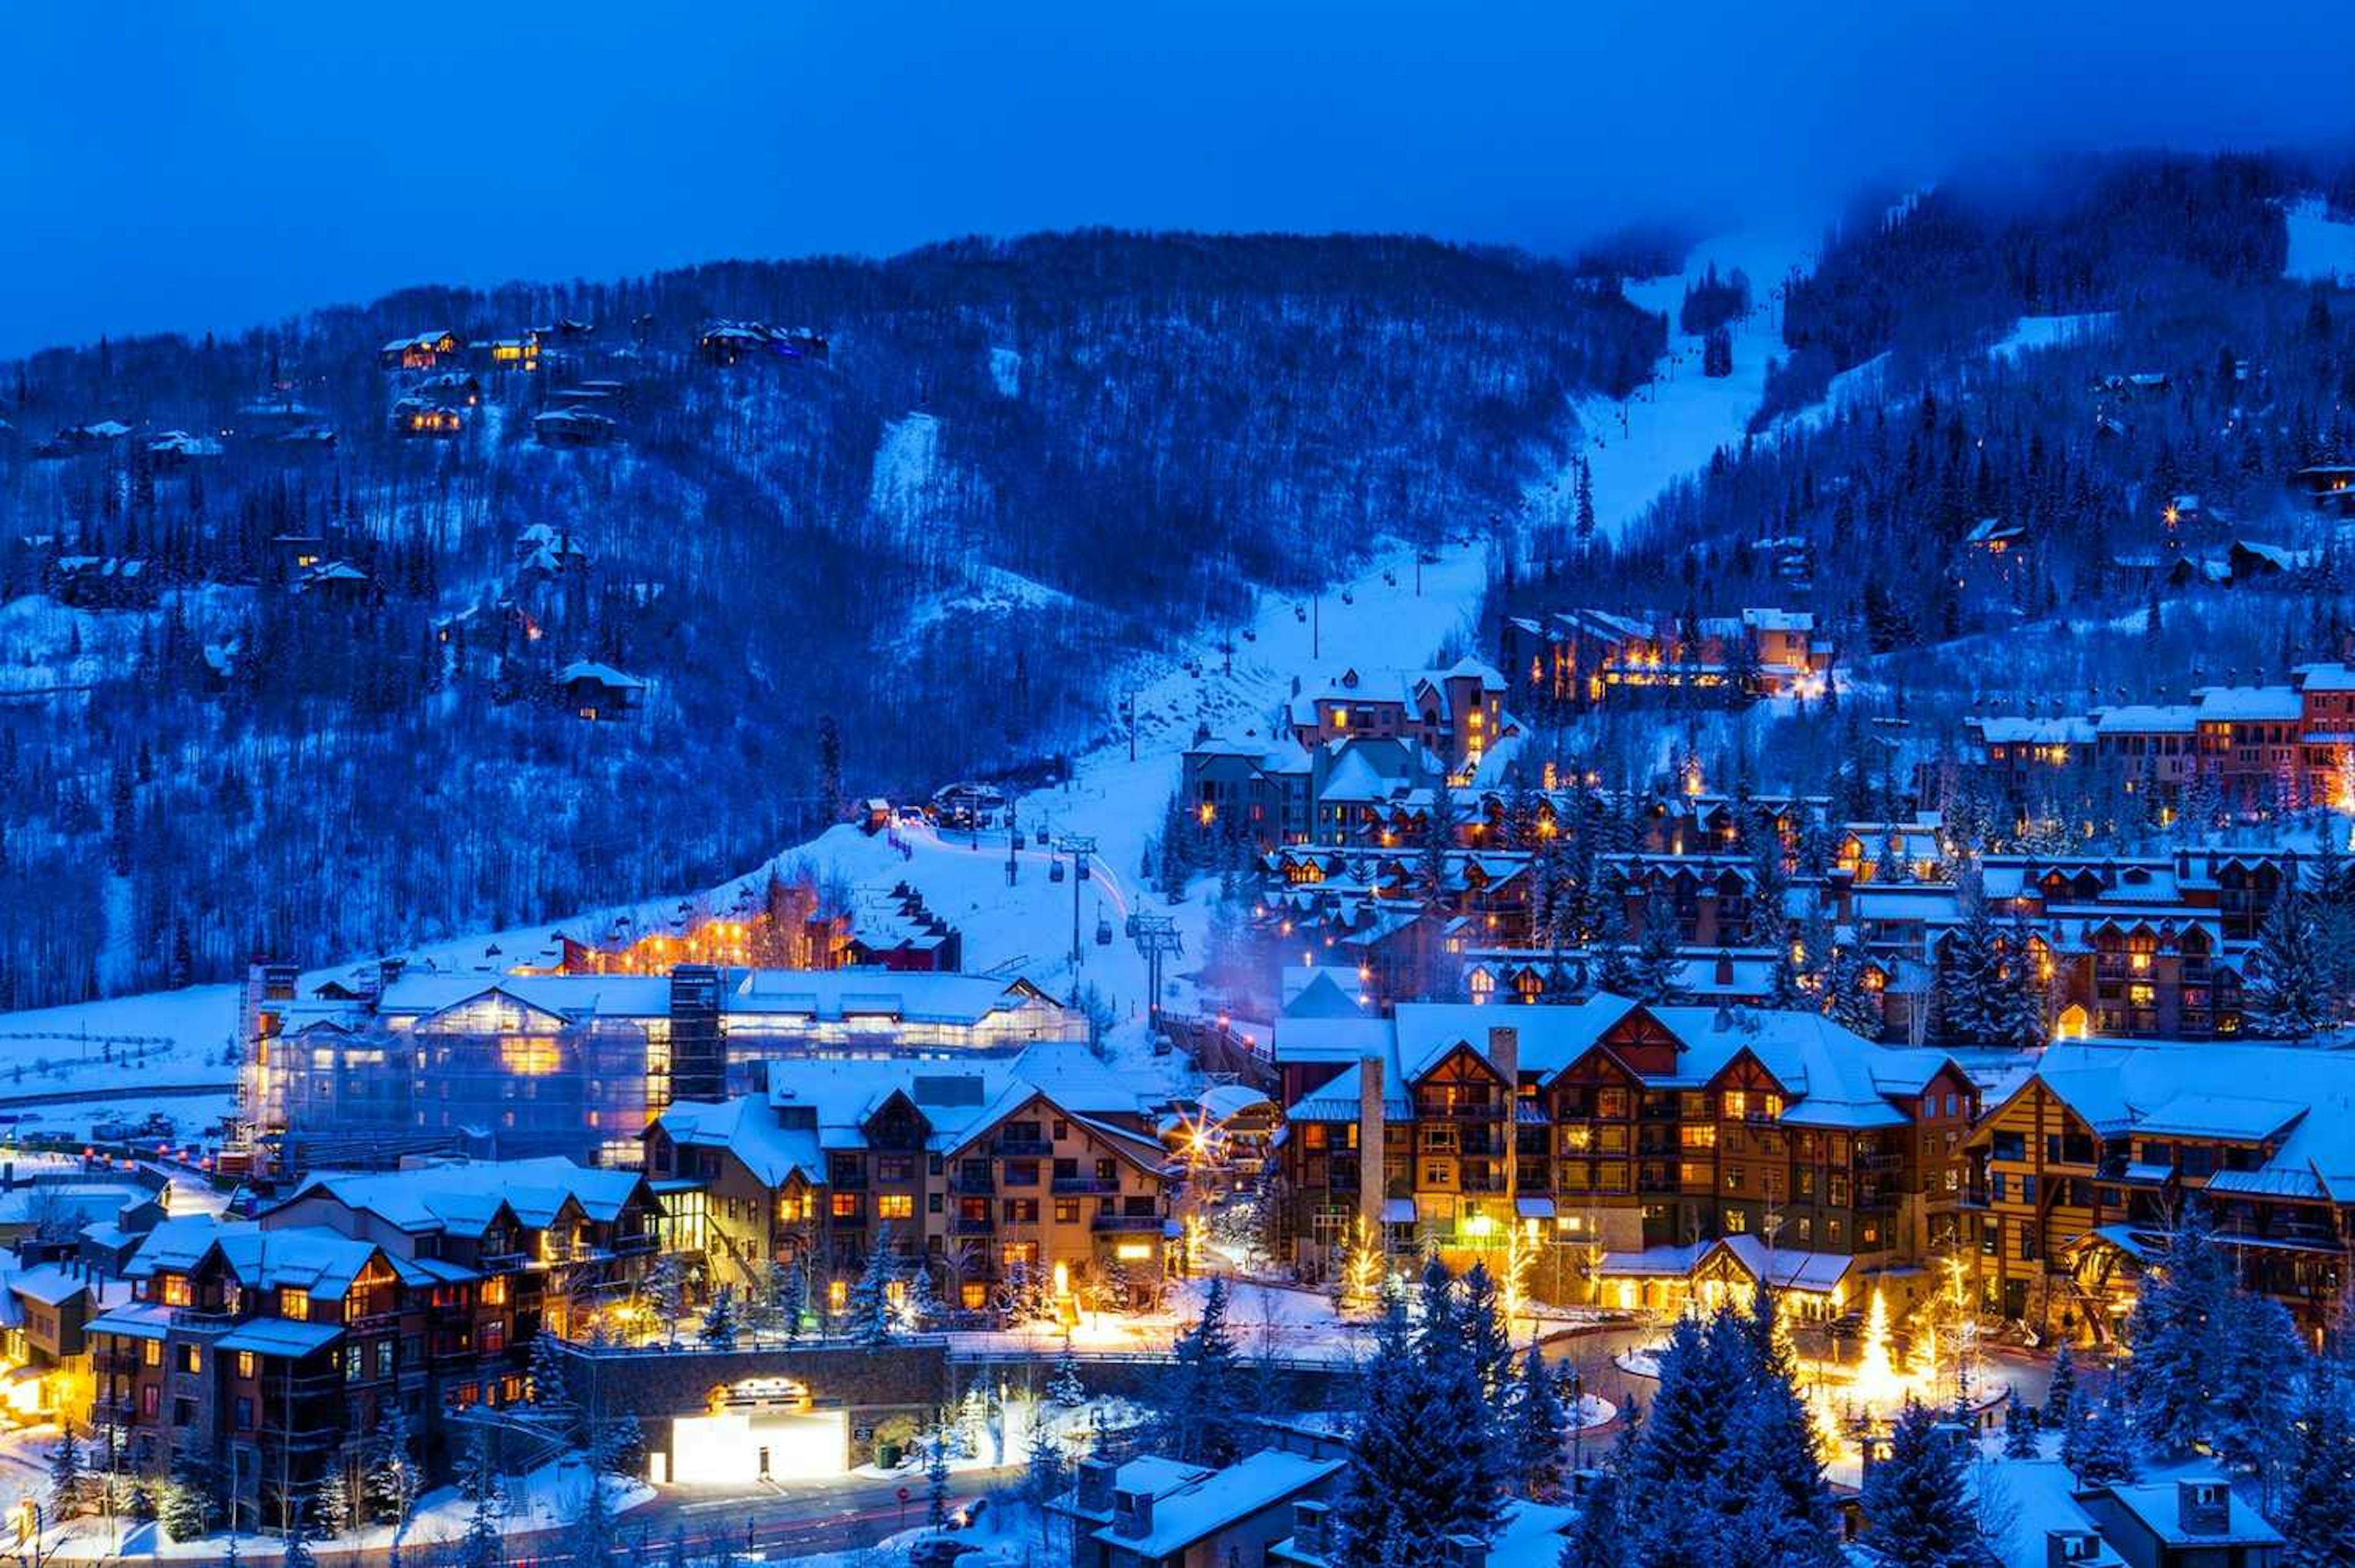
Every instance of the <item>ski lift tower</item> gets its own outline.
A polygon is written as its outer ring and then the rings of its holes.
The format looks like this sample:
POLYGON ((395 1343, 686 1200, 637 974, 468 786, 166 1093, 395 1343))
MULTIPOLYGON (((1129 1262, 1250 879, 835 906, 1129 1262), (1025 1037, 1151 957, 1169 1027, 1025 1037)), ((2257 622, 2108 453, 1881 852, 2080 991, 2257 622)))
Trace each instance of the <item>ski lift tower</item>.
POLYGON ((1052 848, 1059 853, 1070 856, 1072 862, 1072 916, 1071 955, 1072 972, 1071 1004, 1078 1006, 1080 992, 1079 970, 1083 958, 1081 920, 1082 887, 1090 878, 1090 858, 1096 849, 1095 837, 1085 835, 1058 835, 1052 848))
POLYGON ((1162 1002, 1162 969, 1164 957, 1183 956, 1182 937, 1173 916, 1139 913, 1131 918, 1127 925, 1140 955, 1146 959, 1148 969, 1149 998, 1147 1019, 1149 1038, 1156 1034, 1162 1002))

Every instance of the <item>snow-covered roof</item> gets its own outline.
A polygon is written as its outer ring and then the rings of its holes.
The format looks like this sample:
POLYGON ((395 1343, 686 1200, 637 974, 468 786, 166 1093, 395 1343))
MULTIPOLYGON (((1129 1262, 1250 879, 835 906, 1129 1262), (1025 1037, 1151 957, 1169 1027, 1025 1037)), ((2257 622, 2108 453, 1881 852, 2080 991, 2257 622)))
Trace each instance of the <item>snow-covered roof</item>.
POLYGON ((320 1173, 306 1179, 279 1209, 322 1193, 351 1210, 368 1211, 410 1233, 452 1232, 478 1235, 504 1208, 527 1227, 544 1228, 554 1221, 569 1200, 591 1220, 607 1223, 619 1216, 643 1180, 635 1172, 582 1167, 559 1156, 512 1161, 450 1161, 396 1171, 357 1174, 320 1173))
POLYGON ((2195 689, 2201 721, 2253 721, 2294 720, 2302 717, 2303 706, 2299 691, 2289 686, 2266 686, 2259 687, 2208 687, 2195 689))
POLYGON ((2230 1482, 2221 1476, 2179 1476, 2162 1480, 2139 1483, 2115 1483, 2098 1489, 2113 1500, 2156 1540, 2170 1547, 2195 1548, 2204 1552, 2237 1546, 2280 1546, 2286 1538, 2235 1493, 2230 1482), (2211 1484, 2221 1491, 2227 1511, 2222 1531, 2196 1531, 2185 1528, 2179 1499, 2182 1487, 2211 1484))
POLYGON ((1340 1473, 1347 1462, 1271 1448, 1254 1453, 1221 1469, 1209 1470, 1146 1459, 1124 1463, 1114 1477, 1114 1492, 1151 1496, 1149 1528, 1143 1535, 1124 1535, 1113 1522, 1095 1530, 1094 1539, 1149 1562, 1178 1555, 1190 1547, 1263 1511, 1273 1509, 1340 1473))
POLYGON ((578 681, 589 681, 614 689, 643 690, 648 686, 645 681, 621 671, 609 665, 595 661, 581 660, 570 663, 557 671, 554 679, 558 685, 569 685, 578 681))
POLYGON ((2189 704, 2130 704, 2097 710, 2094 726, 2100 735, 2137 734, 2190 734, 2195 731, 2199 709, 2189 704))

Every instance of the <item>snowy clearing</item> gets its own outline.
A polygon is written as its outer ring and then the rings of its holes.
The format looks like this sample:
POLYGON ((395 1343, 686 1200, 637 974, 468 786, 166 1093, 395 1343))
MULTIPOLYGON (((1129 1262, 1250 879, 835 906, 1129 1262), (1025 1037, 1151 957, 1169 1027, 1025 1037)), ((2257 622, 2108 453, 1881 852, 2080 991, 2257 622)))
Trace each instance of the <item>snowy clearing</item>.
POLYGON ((2322 199, 2310 198, 2285 209, 2289 250, 2284 277, 2296 281, 2355 283, 2355 220, 2332 217, 2322 199))

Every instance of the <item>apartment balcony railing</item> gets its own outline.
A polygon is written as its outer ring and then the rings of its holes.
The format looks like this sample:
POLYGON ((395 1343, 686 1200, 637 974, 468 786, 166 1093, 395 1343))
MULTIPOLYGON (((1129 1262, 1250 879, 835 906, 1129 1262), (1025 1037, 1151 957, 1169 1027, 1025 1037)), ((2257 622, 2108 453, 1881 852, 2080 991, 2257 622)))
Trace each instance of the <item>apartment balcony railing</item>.
POLYGON ((651 1252, 655 1247, 655 1238, 652 1233, 641 1231, 617 1233, 613 1239, 612 1249, 616 1254, 628 1255, 651 1252))
POLYGON ((1092 1229, 1098 1232, 1161 1232, 1167 1221, 1159 1215, 1135 1215, 1098 1214, 1092 1222, 1092 1229))
POLYGON ((529 1255, 521 1252, 508 1252, 484 1255, 478 1258, 478 1269, 486 1274, 502 1274, 521 1272, 531 1262, 529 1255))
POLYGON ((958 1171, 951 1179, 951 1190, 955 1193, 983 1195, 996 1192, 997 1183, 993 1174, 986 1170, 978 1172, 958 1171))
POLYGON ((958 1235, 984 1235, 991 1233, 995 1230, 996 1222, 993 1217, 986 1215, 980 1216, 956 1215, 951 1219, 951 1233, 958 1235))
POLYGON ((235 1325, 237 1317, 229 1312, 180 1307, 172 1311, 172 1327, 197 1333, 223 1332, 235 1325))
POLYGON ((994 1147, 996 1154, 1002 1157, 1047 1157, 1052 1155, 1052 1143, 1044 1137, 1020 1137, 1002 1136, 996 1141, 994 1147))
POLYGON ((1059 1195, 1112 1194, 1119 1190, 1117 1178, 1086 1177, 1056 1177, 1052 1182, 1052 1191, 1059 1195))

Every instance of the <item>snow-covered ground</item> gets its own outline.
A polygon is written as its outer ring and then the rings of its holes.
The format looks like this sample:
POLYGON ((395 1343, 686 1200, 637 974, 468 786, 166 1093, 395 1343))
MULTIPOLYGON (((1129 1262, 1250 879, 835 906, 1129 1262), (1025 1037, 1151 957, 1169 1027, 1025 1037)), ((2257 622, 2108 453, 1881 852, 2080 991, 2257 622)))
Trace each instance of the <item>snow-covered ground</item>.
POLYGON ((2311 198, 2286 208, 2285 214, 2289 249, 2284 276, 2293 280, 2355 283, 2355 220, 2333 218, 2321 199, 2311 198))
POLYGON ((1628 283, 1626 296, 1643 309, 1665 313, 1670 321, 1669 348, 1650 383, 1624 402, 1590 398, 1577 411, 1586 433, 1581 453, 1591 464, 1597 526, 1607 534, 1619 532, 1671 484, 1703 468, 1718 447, 1740 443, 1763 398, 1768 358, 1782 355, 1780 289, 1794 272, 1811 266, 1817 250, 1816 229, 1789 228, 1745 231, 1703 241, 1688 256, 1683 274, 1628 283), (1675 328, 1686 286, 1713 262, 1721 276, 1739 268, 1750 280, 1753 304, 1749 313, 1732 325, 1733 372, 1725 378, 1701 375, 1702 337, 1675 328))
MULTIPOLYGON (((1372 540, 1363 568, 1314 597, 1264 593, 1242 625, 1209 628, 1188 647, 1133 659, 1111 683, 1135 704, 1135 758, 1123 733, 1081 754, 1068 784, 1022 797, 1016 881, 1007 885, 1006 835, 964 836, 901 828, 899 844, 842 826, 779 855, 780 862, 807 861, 878 893, 904 880, 963 932, 967 968, 1022 973, 1055 996, 1089 985, 1103 997, 1116 1019, 1113 1048, 1139 1069, 1142 1090, 1168 1067, 1144 1054, 1146 966, 1122 932, 1125 915, 1148 908, 1175 917, 1188 956, 1168 967, 1165 1005, 1188 1009, 1197 1001, 1187 976, 1205 948, 1209 906, 1201 891, 1175 907, 1145 886, 1139 869, 1197 730, 1288 745, 1275 720, 1295 682, 1350 667, 1414 667, 1466 644, 1492 568, 1490 542, 1467 529, 1423 560, 1405 544, 1372 540), (1042 825, 1052 834, 1092 835, 1098 845, 1091 880, 1050 881, 1050 855, 1030 835, 1042 825), (1071 953, 1074 891, 1082 938, 1076 973, 1071 953), (1092 941, 1100 915, 1114 928, 1110 946, 1092 941)), ((1617 533, 1668 485, 1701 469, 1720 446, 1739 442, 1764 390, 1766 359, 1779 352, 1780 285, 1814 258, 1814 228, 1732 234, 1695 247, 1685 274, 1630 283, 1630 298, 1675 320, 1687 283, 1710 265, 1748 273, 1754 306, 1733 325, 1734 374, 1703 378, 1699 337, 1675 332, 1653 380, 1624 403, 1589 399, 1575 410, 1600 528, 1617 533)), ((88 1088, 95 1096, 122 1093, 126 1074, 75 1041, 25 1040, 27 1034, 160 1037, 136 1078, 141 1085, 220 1083, 218 1097, 103 1103, 104 1111, 157 1109, 197 1128, 231 1109, 222 1051, 237 1036, 238 987, 219 985, 0 1017, 0 1103, 11 1094, 88 1088)), ((642 923, 669 918, 681 901, 676 891, 635 905, 406 949, 410 961, 494 974, 543 949, 552 929, 602 930, 622 912, 642 923)), ((871 505, 904 517, 919 513, 937 460, 937 426, 929 415, 912 414, 889 426, 877 456, 871 505)), ((1530 486, 1530 509, 1559 508, 1573 483, 1568 471, 1530 486)), ((986 580, 980 590, 1013 601, 1039 586, 1006 573, 986 580)), ((765 878, 763 866, 709 894, 717 905, 765 878)), ((349 962, 304 976, 306 987, 347 971, 349 962)), ((78 1108, 40 1106, 51 1125, 78 1108)))
MULTIPOLYGON (((135 1556, 191 1563, 221 1561, 231 1538, 225 1532, 185 1541, 168 1540, 155 1524, 84 1516, 48 1528, 42 1536, 40 1560, 98 1561, 135 1556)), ((505 1482, 501 1533, 512 1536, 562 1530, 581 1516, 590 1477, 585 1464, 572 1460, 554 1462, 505 1482)), ((431 1556, 462 1539, 473 1509, 453 1486, 426 1492, 400 1538, 404 1554, 431 1556)), ((0 1439, 0 1476, 32 1496, 48 1491, 48 1446, 55 1441, 55 1428, 34 1426, 0 1439)), ((374 1525, 312 1543, 314 1555, 387 1551, 394 1542, 391 1526, 374 1525)), ((648 1484, 606 1477, 603 1482, 609 1509, 617 1516, 653 1500, 658 1493, 648 1484)), ((242 1559, 275 1559, 282 1554, 282 1542, 274 1537, 240 1532, 234 1541, 242 1559)))
POLYGON ((2070 315, 2021 316, 2009 332, 1987 350, 1993 358, 2012 359, 2026 352, 2072 343, 2107 333, 2115 326, 2115 313, 2098 312, 2070 315))

